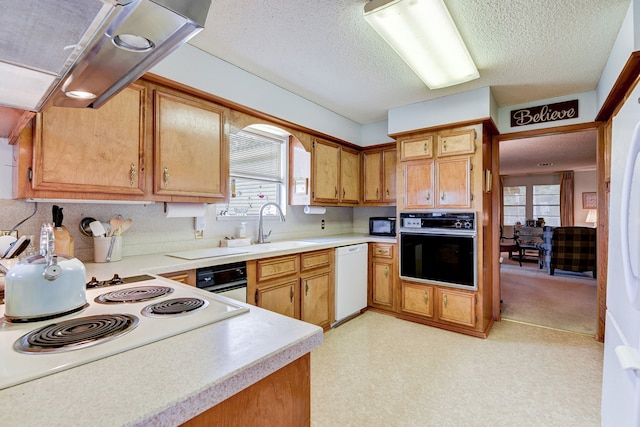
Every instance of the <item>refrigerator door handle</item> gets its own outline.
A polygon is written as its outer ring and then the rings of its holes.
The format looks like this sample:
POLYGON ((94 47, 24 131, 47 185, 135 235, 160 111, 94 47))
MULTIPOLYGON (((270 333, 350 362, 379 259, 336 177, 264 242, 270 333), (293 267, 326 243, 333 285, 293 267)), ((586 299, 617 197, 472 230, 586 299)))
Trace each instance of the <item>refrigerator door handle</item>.
POLYGON ((624 345, 620 345, 615 348, 615 352, 619 363, 622 369, 626 371, 632 371, 636 376, 640 376, 640 356, 637 350, 632 347, 624 345))
MULTIPOLYGON (((630 215, 629 211, 632 188, 632 182, 637 158, 640 151, 640 122, 635 127, 627 158, 627 162, 624 174, 622 186, 621 205, 621 218, 620 227, 621 231, 622 261, 625 280, 625 284, 630 302, 636 310, 640 310, 640 279, 634 272, 632 268, 630 254, 630 247, 629 225, 630 215)), ((636 220, 637 214, 630 217, 636 220)))

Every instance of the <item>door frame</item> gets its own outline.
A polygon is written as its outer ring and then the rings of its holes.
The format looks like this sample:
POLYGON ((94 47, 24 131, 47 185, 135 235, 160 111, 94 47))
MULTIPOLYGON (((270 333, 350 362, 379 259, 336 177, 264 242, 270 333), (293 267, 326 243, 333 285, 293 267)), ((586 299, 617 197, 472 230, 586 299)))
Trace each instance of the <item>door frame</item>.
MULTIPOLYGON (((597 239, 598 268, 597 281, 597 303, 598 311, 597 315, 598 321, 595 339, 602 342, 604 338, 604 329, 606 310, 606 299, 607 277, 606 271, 608 256, 608 218, 609 214, 608 199, 608 184, 605 180, 605 163, 606 150, 611 148, 605 142, 606 138, 605 123, 598 121, 587 123, 554 127, 542 129, 494 135, 492 139, 492 169, 495 173, 492 182, 492 195, 493 229, 498 231, 500 223, 500 207, 502 202, 500 198, 500 178, 499 149, 501 141, 522 139, 570 133, 588 130, 597 130, 596 172, 598 199, 597 212, 598 216, 597 239)), ((492 274, 494 278, 492 291, 493 299, 492 305, 493 309, 493 319, 497 321, 501 320, 501 289, 499 257, 494 257, 492 274)), ((494 243, 492 249, 496 254, 499 249, 499 239, 493 239, 494 243)))

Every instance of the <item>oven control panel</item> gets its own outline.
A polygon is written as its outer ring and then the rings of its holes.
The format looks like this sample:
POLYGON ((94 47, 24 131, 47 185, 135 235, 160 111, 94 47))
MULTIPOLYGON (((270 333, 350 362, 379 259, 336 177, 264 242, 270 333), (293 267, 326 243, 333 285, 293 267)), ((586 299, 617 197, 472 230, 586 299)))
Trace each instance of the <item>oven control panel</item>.
POLYGON ((449 229, 476 230, 476 216, 475 212, 400 212, 401 227, 407 229, 449 229))

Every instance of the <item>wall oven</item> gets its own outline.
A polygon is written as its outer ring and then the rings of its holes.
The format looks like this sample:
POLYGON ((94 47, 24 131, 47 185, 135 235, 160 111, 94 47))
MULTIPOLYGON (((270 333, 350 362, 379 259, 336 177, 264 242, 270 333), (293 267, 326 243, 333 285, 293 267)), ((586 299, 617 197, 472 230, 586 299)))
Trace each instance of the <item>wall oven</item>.
POLYGON ((196 286, 201 289, 220 294, 225 296, 242 302, 246 302, 247 283, 246 270, 246 262, 238 262, 229 264, 206 267, 196 269, 196 286))
POLYGON ((400 249, 400 275, 402 279, 472 290, 477 290, 477 237, 475 212, 432 212, 412 213, 400 213, 401 228, 399 233, 400 249))

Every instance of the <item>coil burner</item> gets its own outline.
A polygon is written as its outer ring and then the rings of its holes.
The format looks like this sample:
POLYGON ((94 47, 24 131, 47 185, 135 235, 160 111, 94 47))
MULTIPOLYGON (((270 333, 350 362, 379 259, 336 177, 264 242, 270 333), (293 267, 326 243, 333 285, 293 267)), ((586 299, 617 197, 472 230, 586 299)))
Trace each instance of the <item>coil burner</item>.
POLYGON ((137 287, 127 288, 99 295, 99 296, 94 299, 95 302, 104 304, 121 303, 132 303, 150 300, 156 298, 168 295, 174 292, 173 288, 162 286, 139 286, 137 287))
POLYGON ((14 349, 21 353, 57 353, 84 348, 112 340, 134 329, 139 321, 138 317, 126 314, 105 314, 81 317, 47 325, 24 335, 14 343, 14 349))
POLYGON ((175 298, 166 300, 146 306, 141 312, 142 316, 159 318, 166 317, 184 316, 203 309, 209 305, 209 301, 194 297, 188 297, 186 298, 175 298))

